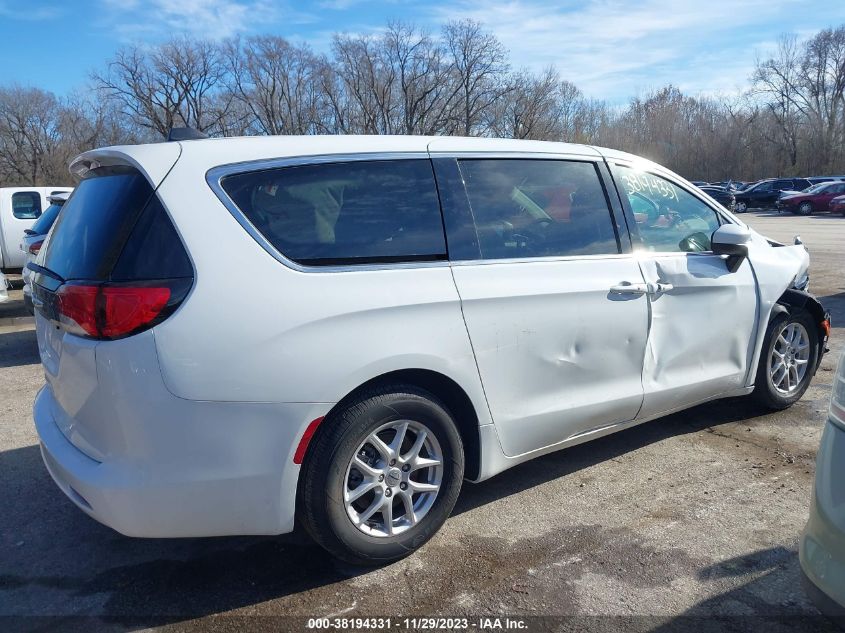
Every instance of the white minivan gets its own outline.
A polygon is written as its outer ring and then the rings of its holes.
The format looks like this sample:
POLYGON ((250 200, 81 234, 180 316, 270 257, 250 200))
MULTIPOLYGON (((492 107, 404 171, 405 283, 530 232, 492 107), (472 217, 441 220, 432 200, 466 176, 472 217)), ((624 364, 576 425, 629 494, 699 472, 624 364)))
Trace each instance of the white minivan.
POLYGON ((57 193, 71 191, 69 187, 0 187, 0 270, 21 269, 25 264, 27 255, 19 250, 20 241, 26 230, 31 227, 49 205, 48 196, 57 193))
POLYGON ((654 163, 618 151, 559 143, 467 138, 310 136, 214 139, 107 148, 83 153, 70 167, 81 179, 32 266, 39 350, 47 379, 33 406, 45 464, 59 487, 83 512, 125 534, 144 538, 285 533, 299 520, 318 543, 350 562, 378 564, 408 555, 433 535, 451 512, 464 479, 482 481, 523 461, 717 398, 751 394, 768 408, 786 408, 803 395, 826 349, 830 316, 807 290, 809 257, 804 245, 781 245, 754 232, 699 189, 654 163))

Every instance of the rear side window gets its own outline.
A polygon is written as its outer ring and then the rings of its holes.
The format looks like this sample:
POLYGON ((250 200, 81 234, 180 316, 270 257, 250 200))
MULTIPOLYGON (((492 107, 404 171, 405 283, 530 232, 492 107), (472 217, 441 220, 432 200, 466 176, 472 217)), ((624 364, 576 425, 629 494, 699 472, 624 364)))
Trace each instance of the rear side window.
POLYGON ((459 161, 478 237, 481 259, 500 259, 611 254, 618 254, 620 250, 610 209, 594 163, 560 160, 508 159, 468 159, 459 161))
POLYGON ((27 220, 37 219, 41 214, 41 195, 37 192, 17 192, 12 194, 12 208, 14 217, 18 219, 27 220))
POLYGON ((324 265, 438 260, 447 258, 443 225, 431 163, 427 160, 408 159, 388 161, 361 161, 297 166, 243 173, 224 177, 220 185, 244 215, 275 249, 293 261, 308 265, 324 265))
POLYGON ((111 281, 153 280, 184 278, 191 277, 193 270, 187 254, 175 229, 159 199, 153 196, 133 228, 131 234, 119 256, 111 275, 111 281))

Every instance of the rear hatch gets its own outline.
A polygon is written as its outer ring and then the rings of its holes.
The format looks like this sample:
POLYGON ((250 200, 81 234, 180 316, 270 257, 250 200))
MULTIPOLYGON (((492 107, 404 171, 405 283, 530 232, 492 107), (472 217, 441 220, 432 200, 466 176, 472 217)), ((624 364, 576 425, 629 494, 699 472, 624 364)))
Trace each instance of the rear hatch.
MULTIPOLYGON (((187 295, 193 281, 193 271, 188 255, 170 218, 145 174, 130 165, 101 166, 94 163, 69 199, 34 262, 30 264, 38 343, 46 379, 53 394, 53 417, 62 432, 81 450, 100 462, 109 453, 115 429, 109 429, 104 411, 120 404, 102 401, 116 396, 99 392, 97 375, 97 348, 101 345, 120 345, 120 341, 151 328, 172 314, 187 295)), ((132 368, 126 367, 126 380, 132 380, 132 368)))

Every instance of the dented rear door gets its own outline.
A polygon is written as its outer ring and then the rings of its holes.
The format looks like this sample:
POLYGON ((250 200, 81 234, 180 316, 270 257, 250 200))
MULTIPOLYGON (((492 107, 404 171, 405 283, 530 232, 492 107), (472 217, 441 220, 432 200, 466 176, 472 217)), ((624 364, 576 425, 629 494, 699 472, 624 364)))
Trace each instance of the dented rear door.
MULTIPOLYGON (((492 158, 460 159, 435 158, 434 163, 446 221, 452 270, 482 382, 503 451, 511 457, 577 438, 635 418, 642 401, 641 371, 647 336, 648 306, 640 270, 623 225, 616 225, 598 177, 599 166, 581 164, 561 169, 561 178, 547 177, 535 178, 522 162, 492 158), (592 220, 606 222, 611 237, 616 230, 621 242, 585 246, 583 237, 592 220), (535 204, 555 216, 555 232, 548 232, 544 221, 533 227, 525 218, 526 207, 539 214, 535 204), (573 236, 571 252, 554 254, 547 246, 558 230, 565 240, 573 236), (582 225, 578 214, 587 214, 582 225), (584 200, 587 187, 593 193, 584 200)), ((524 160, 538 164, 538 172, 551 168, 546 161, 524 160)))

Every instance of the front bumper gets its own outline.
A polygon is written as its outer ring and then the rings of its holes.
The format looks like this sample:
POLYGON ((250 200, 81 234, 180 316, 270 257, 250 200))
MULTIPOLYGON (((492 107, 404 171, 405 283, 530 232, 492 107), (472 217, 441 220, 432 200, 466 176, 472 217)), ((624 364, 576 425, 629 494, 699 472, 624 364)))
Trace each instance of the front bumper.
POLYGON ((835 615, 845 615, 845 498, 842 483, 845 472, 845 430, 829 420, 824 430, 816 461, 816 474, 809 518, 799 543, 799 558, 802 571, 805 576, 809 596, 823 612, 835 615))

